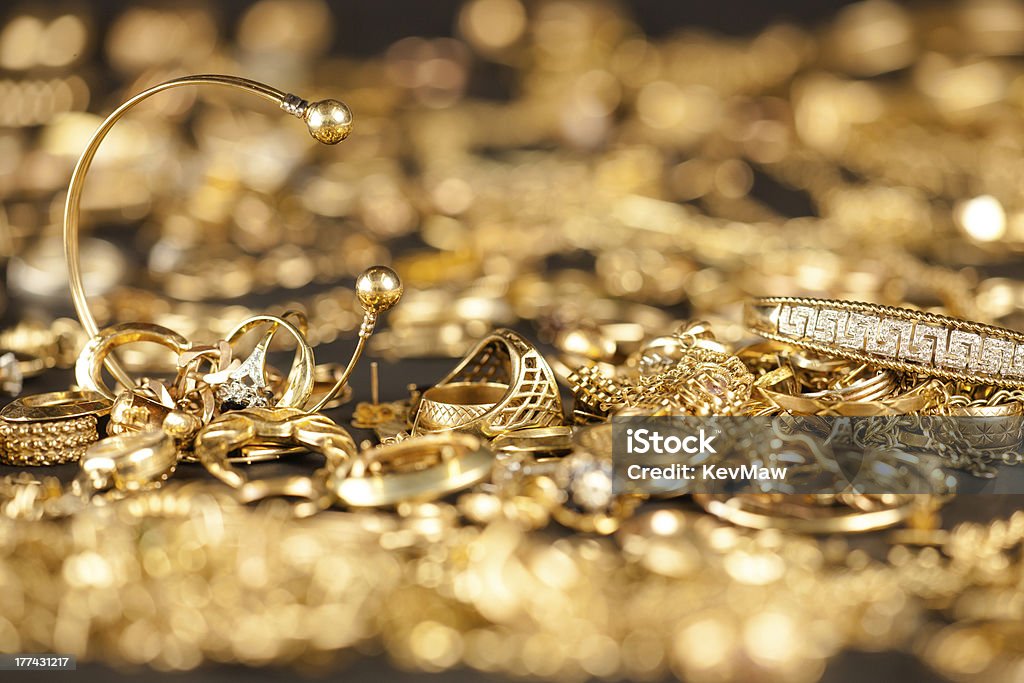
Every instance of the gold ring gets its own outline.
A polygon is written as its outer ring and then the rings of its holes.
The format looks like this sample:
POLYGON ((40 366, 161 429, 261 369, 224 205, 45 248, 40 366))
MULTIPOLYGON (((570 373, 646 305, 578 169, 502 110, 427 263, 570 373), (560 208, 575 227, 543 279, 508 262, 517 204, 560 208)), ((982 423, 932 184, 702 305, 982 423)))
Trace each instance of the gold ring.
POLYGON ((507 384, 488 382, 453 382, 435 386, 425 391, 420 400, 414 433, 459 430, 471 424, 492 410, 510 389, 507 384))
MULTIPOLYGON (((75 366, 76 382, 84 389, 95 392, 112 403, 116 398, 116 394, 106 384, 102 376, 105 362, 112 351, 119 346, 141 342, 149 342, 158 344, 173 351, 179 356, 191 349, 191 343, 181 335, 163 326, 146 323, 123 323, 106 328, 91 338, 82 349, 75 366)), ((137 384, 129 379, 129 383, 124 387, 130 389, 137 384)))
POLYGON ((238 489, 248 482, 248 478, 231 463, 229 457, 232 452, 254 446, 260 447, 299 446, 320 454, 325 458, 327 469, 336 476, 344 477, 351 466, 356 449, 353 439, 346 430, 323 415, 309 414, 294 408, 252 408, 225 413, 205 426, 196 438, 194 449, 196 457, 210 473, 231 487, 238 489))
POLYGON ((348 476, 343 478, 333 474, 328 478, 328 486, 342 502, 351 507, 370 507, 389 506, 406 501, 430 501, 472 486, 484 480, 490 475, 494 462, 494 453, 475 435, 458 432, 427 435, 375 448, 361 453, 348 476))
MULTIPOLYGON (((488 437, 520 429, 564 424, 561 401, 555 374, 537 349, 516 332, 508 329, 498 329, 475 346, 452 372, 439 382, 437 387, 457 383, 490 383, 507 385, 507 390, 488 410, 471 421, 460 424, 459 429, 476 432, 488 437)), ((421 417, 417 410, 417 420, 421 417)))
POLYGON ((0 434, 2 438, 0 461, 14 465, 43 465, 62 464, 79 460, 87 447, 98 439, 98 417, 109 412, 110 403, 97 393, 85 391, 63 391, 20 397, 0 410, 0 434))
POLYGON ((227 381, 218 387, 217 397, 226 404, 244 408, 271 407, 272 396, 266 397, 260 393, 273 394, 267 385, 266 370, 266 354, 273 337, 280 328, 286 330, 296 341, 295 355, 284 390, 276 405, 283 408, 302 408, 308 401, 313 392, 315 363, 312 350, 301 330, 283 317, 268 315, 255 315, 242 322, 228 334, 226 341, 232 346, 251 329, 262 324, 271 324, 270 328, 247 359, 229 375, 227 381))
POLYGON ((695 494, 693 499, 709 513, 723 520, 739 526, 757 529, 777 529, 795 533, 812 534, 854 533, 875 530, 893 526, 907 519, 922 506, 921 498, 929 499, 933 496, 900 495, 891 503, 873 510, 841 509, 806 502, 807 496, 786 496, 754 494, 744 494, 732 496, 725 494, 695 494))
POLYGON ((1024 334, 1001 328, 924 312, 865 303, 803 298, 776 297, 756 299, 746 305, 745 323, 755 334, 824 354, 871 364, 878 367, 974 383, 1011 387, 1024 387, 1024 334))

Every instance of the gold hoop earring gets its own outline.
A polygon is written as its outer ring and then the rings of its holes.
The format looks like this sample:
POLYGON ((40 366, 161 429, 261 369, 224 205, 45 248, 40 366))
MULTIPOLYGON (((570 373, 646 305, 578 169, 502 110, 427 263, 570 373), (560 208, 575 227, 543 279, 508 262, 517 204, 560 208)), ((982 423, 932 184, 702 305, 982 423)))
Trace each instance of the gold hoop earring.
MULTIPOLYGON (((160 92, 186 86, 213 85, 228 87, 252 93, 277 104, 282 109, 292 115, 305 121, 313 138, 325 144, 336 144, 348 137, 352 127, 352 114, 346 104, 336 100, 326 100, 310 103, 298 96, 281 91, 264 84, 244 78, 222 75, 194 75, 168 81, 143 91, 123 103, 106 118, 90 139, 73 171, 65 204, 64 227, 65 256, 72 299, 79 319, 90 338, 99 332, 99 328, 89 307, 82 277, 78 238, 80 205, 86 175, 101 144, 114 125, 135 106, 160 92)), ((122 385, 131 386, 132 382, 127 373, 114 357, 108 357, 105 362, 107 368, 122 385)))
MULTIPOLYGON (((82 276, 79 243, 79 213, 85 178, 100 145, 114 125, 136 105, 161 92, 185 86, 212 85, 227 87, 251 93, 275 103, 286 112, 305 122, 312 137, 321 143, 333 145, 347 138, 351 131, 353 119, 350 109, 342 102, 331 99, 309 102, 297 96, 249 79, 225 75, 209 74, 182 77, 156 85, 130 98, 115 109, 94 132, 76 165, 69 184, 64 217, 64 245, 69 284, 76 313, 86 333, 94 338, 100 330, 88 303, 82 276)), ((342 393, 380 314, 394 306, 402 296, 403 286, 396 272, 384 266, 368 268, 356 281, 356 293, 364 312, 356 348, 348 364, 332 388, 307 411, 318 412, 342 393)), ((104 365, 119 383, 128 388, 135 384, 113 354, 102 359, 104 365)))

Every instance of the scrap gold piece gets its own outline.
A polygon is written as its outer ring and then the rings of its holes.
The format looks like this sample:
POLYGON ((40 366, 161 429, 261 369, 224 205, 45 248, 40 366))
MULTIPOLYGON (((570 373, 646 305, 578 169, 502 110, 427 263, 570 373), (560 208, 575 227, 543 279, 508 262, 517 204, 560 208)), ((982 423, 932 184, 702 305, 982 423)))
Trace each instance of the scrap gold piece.
MULTIPOLYGON (((337 363, 316 364, 314 371, 314 383, 313 392, 309 400, 318 400, 332 389, 344 371, 344 367, 337 363)), ((352 387, 347 384, 341 394, 333 398, 325 404, 322 410, 331 410, 347 403, 352 399, 352 387)))
POLYGON ((146 385, 124 390, 116 398, 110 408, 110 420, 107 426, 107 433, 112 436, 130 432, 139 432, 160 427, 168 416, 175 408, 173 400, 165 390, 159 394, 146 385))
POLYGON ((112 487, 120 491, 131 492, 158 487, 174 472, 178 459, 178 450, 171 436, 158 428, 107 437, 91 445, 82 457, 81 466, 83 474, 95 490, 100 491, 112 487))
MULTIPOLYGON (((95 392, 110 401, 115 401, 116 393, 108 387, 102 375, 103 370, 109 355, 119 346, 143 342, 154 343, 169 349, 179 356, 189 351, 192 345, 185 337, 165 327, 147 323, 121 323, 96 333, 83 348, 75 366, 76 382, 84 389, 95 392)), ((127 389, 137 384, 124 374, 124 379, 118 378, 127 389)))
POLYGON ((319 412, 342 393, 369 339, 374 332, 379 316, 393 307, 401 300, 405 287, 396 272, 385 266, 374 266, 367 269, 356 279, 356 295, 364 312, 363 319, 359 329, 357 345, 347 365, 331 389, 313 405, 306 408, 311 413, 319 412))
POLYGON ((252 408, 226 413, 205 426, 195 439, 195 456, 216 478, 236 489, 241 488, 249 479, 231 463, 230 454, 245 448, 288 447, 301 447, 322 455, 326 462, 326 468, 336 477, 343 479, 347 474, 356 453, 356 446, 349 432, 323 415, 312 414, 293 408, 252 408))

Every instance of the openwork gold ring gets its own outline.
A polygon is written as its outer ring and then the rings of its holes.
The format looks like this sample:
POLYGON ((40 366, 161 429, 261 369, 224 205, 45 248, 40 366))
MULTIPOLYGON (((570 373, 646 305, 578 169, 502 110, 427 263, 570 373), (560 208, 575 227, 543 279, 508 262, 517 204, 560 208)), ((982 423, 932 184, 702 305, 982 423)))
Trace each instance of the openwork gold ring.
MULTIPOLYGON (((459 423, 458 430, 471 431, 490 437, 520 429, 563 424, 564 420, 555 373, 534 346, 517 333, 508 329, 499 329, 479 342, 456 368, 434 388, 439 390, 446 385, 487 384, 508 386, 502 396, 493 398, 493 405, 476 417, 459 423)), ((454 390, 461 394, 465 388, 454 390)), ((422 417, 417 410, 417 421, 422 417)))

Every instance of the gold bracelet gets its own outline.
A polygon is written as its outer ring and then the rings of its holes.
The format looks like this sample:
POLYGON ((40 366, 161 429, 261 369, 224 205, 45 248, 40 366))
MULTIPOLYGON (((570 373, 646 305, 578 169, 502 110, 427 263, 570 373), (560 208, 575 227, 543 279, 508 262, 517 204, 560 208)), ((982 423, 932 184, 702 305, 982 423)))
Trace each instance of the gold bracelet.
POLYGON ((975 383, 1024 388, 1024 334, 1001 328, 924 312, 865 303, 814 299, 778 297, 757 299, 746 304, 745 323, 752 331, 761 336, 825 354, 854 360, 885 368, 975 383))
POLYGON ((26 396, 17 399, 0 411, 0 434, 2 438, 0 461, 6 464, 28 466, 61 464, 78 461, 88 446, 98 440, 98 417, 109 412, 110 403, 97 393, 85 391, 65 391, 26 396))

